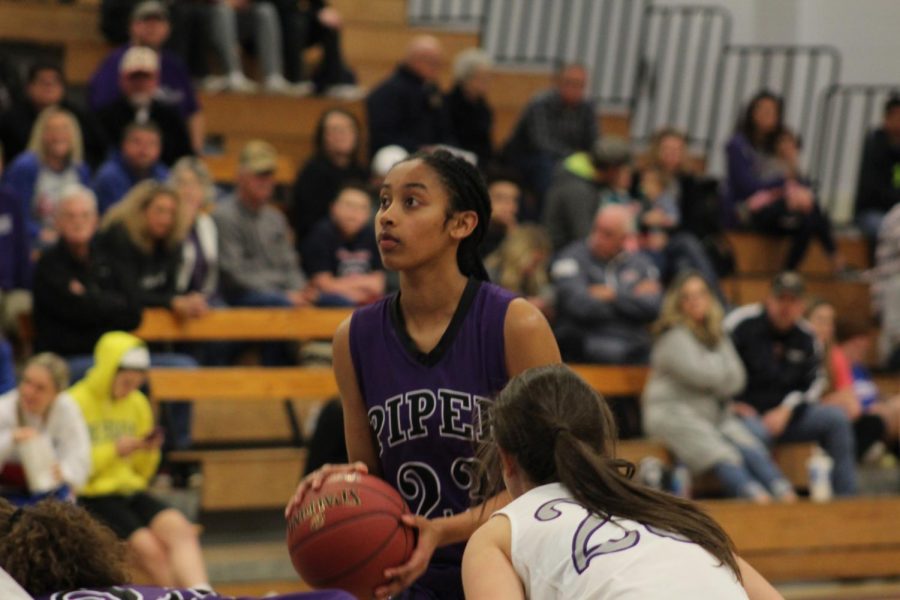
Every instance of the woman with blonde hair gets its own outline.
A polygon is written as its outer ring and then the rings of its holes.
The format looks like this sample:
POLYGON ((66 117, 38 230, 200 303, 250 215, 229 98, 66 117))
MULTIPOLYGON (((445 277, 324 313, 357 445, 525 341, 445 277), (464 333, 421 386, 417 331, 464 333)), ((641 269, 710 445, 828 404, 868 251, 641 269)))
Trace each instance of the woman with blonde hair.
POLYGON ((75 402, 66 391, 69 384, 69 371, 64 360, 53 353, 41 353, 28 360, 16 390, 0 396, 0 495, 16 505, 30 504, 46 497, 69 498, 86 483, 91 470, 90 439, 83 415, 75 402), (43 470, 47 465, 39 464, 42 459, 50 461, 49 470, 43 470), (48 449, 52 452, 52 458, 45 453, 48 449))
POLYGON ((176 279, 176 290, 180 293, 196 292, 202 294, 208 301, 218 296, 218 230, 210 213, 216 199, 216 188, 206 165, 198 157, 188 156, 178 160, 170 172, 168 183, 177 191, 180 197, 188 232, 182 244, 181 260, 176 279))
POLYGON ((796 501, 796 496, 791 485, 773 462, 767 450, 743 424, 734 410, 732 397, 745 386, 746 374, 743 364, 722 325, 723 312, 705 280, 698 273, 686 272, 673 282, 666 294, 659 319, 654 327, 657 337, 651 355, 651 372, 642 397, 644 429, 649 436, 659 438, 695 476, 712 471, 728 496, 748 499, 758 503, 770 503, 773 497, 786 502, 796 501))
POLYGON ((69 111, 52 105, 41 112, 32 129, 27 151, 17 157, 4 173, 3 182, 8 185, 23 207, 23 213, 28 216, 29 235, 42 247, 50 246, 56 239, 52 218, 63 189, 74 183, 88 185, 90 177, 89 169, 83 160, 83 146, 81 130, 75 117, 69 111))
POLYGON ((549 237, 541 227, 524 223, 509 232, 499 247, 484 262, 492 281, 504 288, 520 295, 537 307, 546 315, 552 312, 555 296, 548 274, 549 259, 552 253, 552 248, 549 237))

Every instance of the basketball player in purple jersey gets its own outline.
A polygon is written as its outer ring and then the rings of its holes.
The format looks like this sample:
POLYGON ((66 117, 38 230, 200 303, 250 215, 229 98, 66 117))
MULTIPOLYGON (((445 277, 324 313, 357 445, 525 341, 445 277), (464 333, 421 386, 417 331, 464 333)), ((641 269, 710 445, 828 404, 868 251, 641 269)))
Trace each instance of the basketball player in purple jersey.
POLYGON ((407 524, 418 529, 418 544, 408 563, 385 571, 390 583, 374 591, 377 599, 402 594, 404 598, 463 599, 460 569, 464 543, 487 517, 510 500, 505 493, 489 500, 484 508, 470 508, 469 488, 473 475, 474 445, 486 435, 481 418, 492 398, 511 377, 529 368, 560 362, 559 350, 548 323, 536 307, 489 283, 478 252, 490 218, 490 201, 482 178, 473 166, 443 150, 430 154, 417 154, 396 165, 387 176, 379 197, 376 230, 383 264, 400 273, 400 292, 359 310, 339 327, 334 339, 334 369, 341 393, 350 465, 327 465, 303 479, 285 513, 301 502, 307 489, 317 489, 330 474, 355 470, 377 474, 399 490, 416 516, 408 518, 407 524))

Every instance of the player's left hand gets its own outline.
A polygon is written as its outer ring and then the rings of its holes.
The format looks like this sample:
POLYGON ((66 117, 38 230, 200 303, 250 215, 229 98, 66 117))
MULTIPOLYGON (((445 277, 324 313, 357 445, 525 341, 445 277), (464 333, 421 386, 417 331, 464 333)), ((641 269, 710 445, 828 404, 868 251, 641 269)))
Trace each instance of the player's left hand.
POLYGON ((388 584, 375 589, 375 600, 384 600, 399 593, 410 586, 424 573, 428 566, 432 556, 440 541, 440 532, 437 523, 424 517, 413 515, 405 515, 401 518, 404 524, 418 530, 418 536, 417 545, 406 564, 385 570, 385 577, 389 580, 388 584))

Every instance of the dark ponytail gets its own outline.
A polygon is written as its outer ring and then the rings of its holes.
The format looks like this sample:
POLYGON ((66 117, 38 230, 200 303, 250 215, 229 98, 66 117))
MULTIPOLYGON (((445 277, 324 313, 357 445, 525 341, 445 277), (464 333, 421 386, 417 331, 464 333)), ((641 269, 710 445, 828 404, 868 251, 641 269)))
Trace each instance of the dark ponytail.
POLYGON ((448 194, 450 201, 448 217, 453 213, 463 211, 474 211, 479 221, 471 234, 460 242, 457 252, 457 263, 461 273, 465 276, 484 281, 490 280, 481 258, 480 249, 488 228, 491 212, 491 206, 486 184, 480 172, 471 163, 445 150, 439 150, 432 152, 417 152, 403 161, 420 160, 435 171, 448 194))
POLYGON ((608 404, 585 382, 563 364, 531 369, 512 379, 491 407, 488 425, 494 439, 485 442, 479 452, 479 471, 473 491, 475 501, 482 501, 504 490, 497 448, 513 456, 530 481, 536 485, 558 482, 564 485, 579 503, 595 514, 629 519, 660 530, 679 534, 702 547, 728 567, 741 579, 732 541, 715 521, 691 502, 633 482, 634 465, 615 456, 616 426, 608 404))

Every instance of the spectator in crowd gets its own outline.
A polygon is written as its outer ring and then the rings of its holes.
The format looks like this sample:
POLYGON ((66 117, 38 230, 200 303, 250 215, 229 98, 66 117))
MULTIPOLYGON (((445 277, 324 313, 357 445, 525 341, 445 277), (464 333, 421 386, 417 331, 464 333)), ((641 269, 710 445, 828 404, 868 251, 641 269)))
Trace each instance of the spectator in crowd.
POLYGON ((50 353, 42 353, 33 357, 27 362, 17 390, 0 396, 0 494, 15 505, 31 504, 45 498, 70 499, 86 483, 91 470, 91 449, 88 430, 80 410, 73 399, 65 391, 69 386, 68 370, 64 360, 58 356, 50 353), (44 468, 32 460, 52 460, 53 488, 36 490, 29 487, 29 480, 37 481, 37 472, 28 473, 29 469, 44 468), (35 444, 42 444, 53 451, 52 457, 35 454, 35 444))
POLYGON ((40 114, 35 123, 27 151, 19 155, 4 172, 3 180, 22 205, 27 218, 27 228, 36 248, 45 247, 55 242, 55 232, 53 224, 53 215, 63 189, 74 183, 87 184, 90 180, 89 168, 83 162, 82 138, 76 119, 65 109, 50 107, 40 114))
POLYGON ((885 397, 876 384, 866 364, 869 357, 874 333, 868 321, 863 319, 847 319, 837 321, 835 337, 840 351, 846 359, 852 378, 854 392, 859 401, 863 414, 872 414, 880 416, 885 426, 885 433, 883 443, 875 443, 867 452, 865 458, 876 460, 883 451, 889 450, 900 457, 900 395, 885 397))
POLYGON ((327 0, 312 0, 299 4, 292 0, 267 0, 277 8, 281 30, 282 51, 284 63, 284 77, 295 87, 308 84, 302 59, 303 50, 312 46, 321 46, 322 58, 310 77, 316 93, 348 99, 357 99, 361 91, 355 85, 355 77, 344 61, 341 50, 340 31, 343 25, 343 18, 340 12, 328 4, 327 0))
POLYGON ((301 249, 302 264, 313 288, 319 292, 318 304, 331 304, 345 306, 364 305, 379 299, 385 292, 385 273, 381 262, 372 221, 372 198, 365 188, 355 185, 347 185, 339 192, 330 209, 330 217, 321 220, 308 235, 301 249))
POLYGON ((856 192, 855 209, 855 222, 873 246, 879 234, 881 221, 888 212, 900 202, 900 123, 900 96, 894 95, 889 98, 884 106, 884 113, 882 125, 869 133, 866 139, 862 156, 856 192))
POLYGON ((876 249, 876 263, 873 271, 874 277, 872 289, 874 312, 880 316, 881 330, 878 342, 879 356, 882 364, 892 371, 900 370, 900 203, 891 209, 882 221, 876 249))
POLYGON ((763 303, 741 307, 731 312, 724 321, 747 372, 747 384, 743 392, 737 395, 735 409, 754 434, 768 444, 776 442, 809 441, 817 442, 833 458, 832 485, 837 495, 851 495, 857 492, 853 428, 841 408, 820 403, 826 382, 821 370, 821 354, 814 336, 803 320, 805 283, 796 272, 782 272, 774 278, 770 292, 763 303))
POLYGON ((488 173, 487 177, 488 191, 491 203, 491 218, 481 248, 482 253, 485 257, 497 250, 509 233, 516 229, 518 225, 518 217, 521 194, 521 189, 517 179, 512 173, 495 170, 488 173))
POLYGON ((503 148, 504 160, 518 170, 530 189, 541 199, 549 188, 554 171, 559 162, 576 152, 589 152, 599 136, 594 104, 585 97, 587 82, 587 72, 585 67, 579 64, 564 64, 556 71, 554 87, 538 94, 526 106, 511 136, 503 148))
POLYGON ((195 157, 184 157, 174 165, 170 174, 169 183, 176 191, 181 200, 185 222, 188 226, 188 233, 182 244, 182 251, 176 279, 176 292, 180 294, 199 293, 205 298, 208 304, 222 302, 219 298, 218 231, 211 214, 216 198, 216 189, 209 171, 202 161, 195 157))
POLYGON ((109 332, 101 337, 95 349, 95 365, 84 379, 69 390, 84 414, 91 437, 93 467, 88 482, 81 491, 79 501, 93 515, 112 529, 120 539, 126 540, 138 563, 154 583, 161 585, 201 586, 210 589, 196 530, 180 512, 167 506, 145 491, 159 463, 164 433, 154 427, 153 416, 148 398, 138 389, 144 384, 150 364, 149 352, 138 338, 123 332, 109 332))
POLYGON ((728 276, 733 270, 733 257, 726 241, 722 238, 721 213, 718 184, 716 180, 702 178, 695 173, 690 163, 685 134, 676 129, 667 127, 655 132, 646 159, 646 163, 634 177, 633 190, 635 196, 647 196, 640 191, 646 186, 645 174, 657 179, 656 187, 657 204, 666 211, 673 222, 666 228, 671 235, 688 234, 699 240, 718 276, 728 276))
MULTIPOLYGON (((152 90, 143 92, 151 94, 153 99, 174 110, 181 122, 186 123, 189 134, 188 152, 202 152, 205 130, 204 116, 197 98, 189 71, 181 59, 176 55, 163 47, 169 37, 170 31, 169 15, 165 4, 156 0, 147 0, 136 5, 131 15, 129 30, 129 42, 110 53, 92 76, 89 86, 89 102, 92 109, 99 112, 112 105, 124 95, 134 102, 133 91, 122 82, 122 74, 127 72, 123 64, 131 48, 145 47, 153 50, 157 57, 156 80, 152 90)), ((134 78, 141 77, 136 71, 130 74, 134 78)), ((113 135, 114 142, 119 139, 113 135)))
POLYGON ((601 208, 593 222, 593 229, 585 239, 576 241, 562 250, 551 266, 551 275, 557 291, 557 336, 565 360, 615 364, 632 364, 647 363, 651 340, 647 327, 658 315, 662 291, 657 270, 646 256, 626 251, 626 242, 633 233, 633 215, 626 206, 609 205, 601 208))
POLYGON ((539 226, 532 224, 523 224, 510 230, 498 248, 486 258, 485 265, 492 282, 518 294, 537 307, 548 319, 552 319, 554 313, 555 293, 549 277, 548 270, 552 248, 546 232, 539 226))
POLYGON ((360 158, 361 133, 359 122, 355 115, 342 108, 332 108, 325 111, 319 119, 314 135, 315 153, 298 171, 292 190, 290 217, 299 249, 314 225, 329 215, 329 206, 344 185, 354 182, 365 182, 368 178, 368 172, 360 158))
POLYGON ((438 77, 443 64, 443 48, 435 36, 419 35, 410 42, 403 60, 390 77, 373 89, 366 99, 369 131, 369 148, 372 155, 385 146, 399 145, 411 153, 424 146, 452 143, 453 138, 438 81, 438 77))
POLYGON ((104 213, 121 199, 134 185, 145 179, 164 181, 168 175, 168 169, 160 160, 162 144, 160 129, 153 123, 131 123, 124 131, 119 151, 113 153, 110 157, 97 171, 92 186, 97 196, 100 213, 104 213))
POLYGON ((492 143, 493 111, 487 102, 487 95, 493 64, 489 56, 483 51, 477 48, 471 48, 459 53, 454 62, 454 86, 445 98, 451 130, 455 134, 459 147, 475 154, 478 158, 478 166, 483 169, 488 165, 493 155, 492 143))
POLYGON ((809 304, 805 316, 823 351, 823 372, 827 383, 821 399, 822 404, 839 407, 853 424, 856 444, 856 454, 858 458, 880 456, 884 451, 889 427, 895 431, 891 441, 897 441, 896 428, 898 424, 897 404, 893 406, 889 403, 882 404, 877 411, 872 410, 874 398, 868 398, 864 404, 864 398, 858 394, 854 374, 854 369, 842 346, 837 343, 836 334, 836 311, 834 306, 825 300, 817 299, 809 304))
POLYGON ((133 46, 126 51, 121 60, 119 83, 122 94, 99 111, 99 116, 106 129, 108 138, 112 144, 117 145, 121 143, 125 131, 131 123, 155 123, 161 134, 162 147, 160 156, 163 163, 170 166, 179 158, 193 152, 185 120, 176 108, 163 102, 157 98, 159 82, 159 67, 158 56, 154 50, 140 46, 133 46))
POLYGON ((733 411, 732 400, 745 386, 746 374, 743 364, 722 325, 724 309, 715 299, 705 279, 696 272, 685 272, 674 280, 664 298, 660 317, 653 328, 657 336, 651 355, 651 372, 642 397, 644 432, 661 440, 695 476, 711 471, 715 475, 727 496, 748 499, 758 503, 770 503, 773 497, 783 501, 796 501, 796 496, 789 481, 774 463, 766 446, 751 433, 733 411))
POLYGON ((603 205, 620 203, 615 187, 631 163, 631 152, 628 142, 620 138, 609 136, 595 142, 590 152, 579 152, 568 157, 562 164, 547 193, 543 221, 551 240, 554 250, 558 251, 577 240, 583 240, 590 233, 596 213, 603 205))
POLYGON ((795 139, 783 125, 783 101, 770 92, 764 91, 757 94, 749 103, 726 149, 727 161, 726 210, 736 213, 740 223, 763 233, 791 236, 791 243, 784 267, 789 270, 796 268, 802 260, 813 236, 819 240, 829 257, 836 273, 844 268, 844 261, 839 253, 832 233, 830 220, 817 204, 815 196, 807 181, 798 175, 799 150, 795 139))
POLYGON ((42 253, 35 268, 34 285, 34 306, 35 350, 41 352, 53 352, 69 359, 73 380, 77 381, 90 365, 94 347, 103 333, 112 330, 133 330, 141 323, 141 307, 136 288, 129 285, 130 273, 124 272, 121 263, 98 251, 95 238, 98 222, 97 201, 91 190, 76 184, 65 189, 57 207, 54 220, 58 236, 57 244, 42 253))
POLYGON ((107 150, 107 141, 102 128, 93 113, 84 110, 66 98, 66 86, 61 68, 54 63, 40 61, 33 64, 28 71, 25 97, 13 104, 8 110, 0 115, 0 148, 2 148, 2 160, 9 165, 19 154, 27 149, 34 124, 41 112, 50 107, 57 107, 65 110, 76 117, 83 138, 85 162, 95 168, 105 157, 107 150))
POLYGON ((277 153, 271 145, 261 140, 252 140, 243 147, 239 157, 239 167, 236 192, 219 203, 213 214, 219 233, 220 260, 223 291, 229 304, 241 306, 301 306, 310 304, 315 298, 314 289, 308 286, 299 265, 299 257, 293 245, 287 221, 281 211, 271 205, 275 184, 274 174, 277 166, 277 153))
POLYGON ((172 309, 179 318, 201 317, 208 309, 204 296, 198 293, 177 294, 176 279, 188 226, 177 192, 166 185, 151 181, 145 181, 138 184, 114 207, 104 216, 100 244, 101 251, 112 261, 119 263, 122 272, 129 273, 137 285, 139 302, 144 307, 160 307, 172 309))

